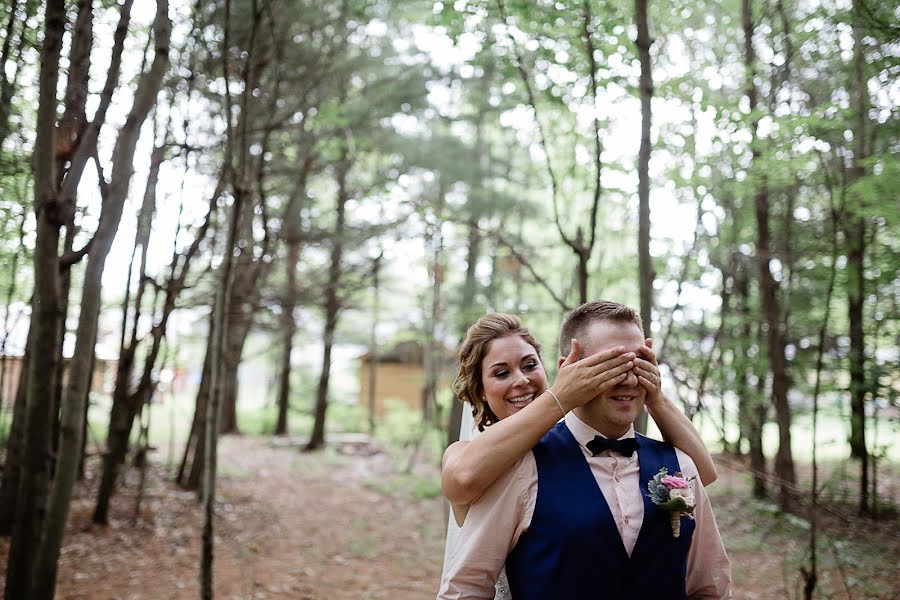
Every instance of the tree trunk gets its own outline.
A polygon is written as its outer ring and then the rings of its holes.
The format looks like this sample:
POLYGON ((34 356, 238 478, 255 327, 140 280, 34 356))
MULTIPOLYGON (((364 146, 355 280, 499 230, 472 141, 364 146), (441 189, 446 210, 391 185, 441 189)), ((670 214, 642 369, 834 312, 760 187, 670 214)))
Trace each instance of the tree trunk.
POLYGON ((233 267, 234 255, 240 230, 243 207, 247 193, 240 179, 234 187, 234 200, 231 211, 228 239, 220 272, 220 280, 216 295, 210 354, 210 393, 207 401, 204 421, 202 502, 204 509, 204 520, 200 574, 201 584, 201 597, 205 600, 212 600, 213 556, 214 541, 213 534, 213 521, 215 513, 215 490, 217 467, 217 447, 220 413, 223 397, 223 350, 228 344, 231 289, 234 278, 233 267))
MULTIPOLYGON (((131 111, 117 138, 113 153, 113 167, 112 178, 104 202, 103 215, 89 251, 89 260, 84 282, 75 353, 72 364, 72 376, 67 387, 66 403, 72 407, 67 416, 72 429, 67 442, 80 444, 80 416, 83 409, 81 405, 90 382, 86 374, 96 338, 101 299, 100 284, 107 256, 115 237, 134 170, 134 153, 142 125, 156 101, 168 63, 169 41, 171 30, 167 0, 157 0, 157 9, 154 25, 155 56, 150 70, 141 76, 131 111)), ((119 370, 122 379, 117 379, 110 419, 107 453, 105 457, 103 475, 93 518, 94 523, 108 524, 108 503, 113 493, 119 469, 127 452, 130 430, 139 407, 131 405, 136 400, 128 391, 128 375, 134 359, 134 347, 130 347, 130 355, 119 370)), ((57 509, 66 516, 71 493, 71 481, 60 488, 57 509)), ((70 466, 74 479, 77 463, 70 466)))
POLYGON ((187 490, 199 490, 202 477, 202 470, 205 442, 204 418, 211 385, 212 353, 212 333, 214 325, 214 312, 210 313, 210 324, 207 348, 203 365, 201 379, 195 402, 195 411, 188 440, 186 441, 184 455, 176 479, 177 483, 187 490), (190 469, 186 470, 189 462, 190 469))
POLYGON ((640 81, 640 94, 642 111, 641 140, 638 167, 639 232, 638 241, 640 296, 640 313, 647 334, 649 335, 653 297, 653 285, 654 275, 650 252, 649 164, 651 153, 651 102, 653 91, 650 50, 652 43, 649 33, 647 11, 647 0, 635 0, 635 10, 637 26, 637 36, 636 40, 641 68, 640 81))
POLYGON ((323 447, 325 440, 325 425, 331 364, 332 349, 340 308, 339 287, 341 279, 345 221, 345 208, 350 194, 347 184, 347 178, 350 168, 348 157, 348 150, 344 147, 338 169, 337 176, 338 190, 337 195, 336 218, 328 280, 325 292, 325 323, 323 335, 323 355, 322 368, 317 389, 313 429, 306 450, 313 450, 323 447))
POLYGON ((432 278, 431 305, 426 323, 425 342, 423 350, 423 360, 424 382, 422 394, 423 421, 433 426, 437 424, 439 419, 436 397, 438 365, 437 361, 436 336, 437 325, 441 315, 441 301, 444 272, 442 263, 443 243, 442 229, 443 219, 442 212, 446 193, 442 182, 439 189, 435 212, 435 222, 426 234, 426 254, 431 250, 430 264, 428 270, 432 278))
MULTIPOLYGON (((12 258, 9 268, 9 283, 4 304, 3 338, 0 342, 0 411, 2 411, 8 385, 7 372, 7 345, 10 333, 10 318, 11 308, 17 291, 19 261, 21 253, 16 251, 12 258)), ((28 217, 28 210, 23 206, 19 223, 18 238, 18 248, 24 248, 25 228, 28 217)))
MULTIPOLYGON (((851 431, 850 440, 852 456, 860 459, 860 514, 867 514, 869 510, 868 456, 865 429, 866 424, 865 407, 865 397, 867 388, 865 374, 864 304, 865 292, 865 241, 866 229, 864 196, 858 193, 855 199, 857 203, 849 218, 846 233, 848 246, 847 259, 848 276, 847 283, 850 354, 851 431)), ((862 0, 853 0, 854 73, 853 85, 856 107, 856 123, 854 129, 854 140, 852 180, 856 181, 865 175, 864 161, 866 157, 868 94, 866 89, 867 79, 864 72, 865 64, 863 45, 862 0)))
MULTIPOLYGON (((473 213, 469 221, 469 233, 467 243, 466 264, 467 264, 461 304, 460 340, 464 339, 468 329, 474 322, 475 309, 478 308, 475 301, 476 289, 476 280, 475 275, 480 253, 481 239, 477 226, 478 216, 473 213)), ((448 446, 460 439, 460 431, 462 412, 465 407, 462 402, 455 400, 451 406, 447 443, 448 446)), ((474 206, 469 209, 474 211, 474 206)))
MULTIPOLYGON (((245 305, 246 297, 240 298, 233 293, 231 303, 231 316, 229 320, 229 330, 227 338, 227 345, 223 350, 222 359, 223 363, 222 400, 220 434, 240 434, 237 418, 237 401, 239 388, 238 371, 240 365, 243 348, 249 333, 252 322, 252 315, 245 305)), ((238 287, 236 280, 233 289, 238 287)))
MULTIPOLYGON (((757 253, 761 295, 765 322, 768 328, 767 337, 767 352, 772 379, 772 397, 779 429, 779 444, 775 464, 775 472, 779 480, 779 504, 784 510, 792 506, 791 489, 796 480, 791 448, 791 434, 790 429, 791 417, 787 395, 789 386, 776 283, 770 270, 771 246, 769 223, 769 194, 764 174, 760 173, 754 197, 754 203, 757 226, 757 253)), ((743 23, 745 39, 745 58, 747 85, 747 93, 751 115, 757 110, 757 93, 754 81, 755 71, 755 55, 753 47, 753 28, 751 0, 742 0, 743 23)), ((751 130, 752 166, 761 171, 758 132, 759 116, 753 116, 751 130)))
POLYGON ((117 364, 116 384, 114 389, 107 436, 106 451, 103 457, 103 468, 92 521, 97 524, 107 525, 109 506, 118 479, 119 471, 124 462, 128 447, 128 442, 133 423, 134 413, 128 405, 128 389, 133 370, 134 355, 133 348, 128 348, 120 354, 117 364))
POLYGON ((31 575, 38 552, 45 513, 49 480, 50 410, 54 403, 55 372, 58 367, 56 354, 59 292, 59 258, 57 254, 60 228, 66 219, 57 195, 54 153, 55 149, 57 106, 57 89, 62 41, 66 23, 65 4, 64 0, 48 0, 44 11, 45 27, 39 82, 39 96, 33 157, 34 205, 37 227, 34 255, 34 286, 30 335, 33 342, 28 377, 24 448, 20 482, 18 487, 12 538, 8 556, 5 598, 11 600, 32 597, 31 575))
MULTIPOLYGON (((734 292, 738 299, 741 327, 739 332, 738 353, 740 358, 735 376, 740 405, 741 420, 748 443, 748 448, 753 476, 753 496, 760 499, 767 497, 766 480, 766 460, 763 450, 762 432, 768 410, 763 397, 765 373, 760 373, 757 378, 757 386, 749 387, 749 376, 755 374, 754 369, 750 366, 749 349, 754 338, 752 328, 753 321, 750 311, 750 294, 747 268, 743 261, 735 269, 734 292)), ((757 334, 756 339, 761 339, 757 334)))
MULTIPOLYGON (((641 139, 639 154, 638 169, 639 230, 638 237, 640 310, 646 337, 652 336, 651 329, 654 271, 650 254, 649 162, 651 154, 651 123, 652 119, 651 102, 653 91, 652 72, 650 50, 652 43, 649 33, 647 10, 647 0, 635 0, 635 10, 637 29, 636 43, 641 69, 639 85, 642 112, 641 139)), ((647 426, 647 412, 643 409, 634 424, 637 431, 645 434, 647 426)))
POLYGON ((373 303, 372 320, 370 338, 368 384, 368 423, 370 436, 375 434, 376 391, 378 364, 378 354, 377 331, 379 320, 380 299, 379 276, 383 251, 373 259, 372 270, 373 303))
POLYGON ((287 282, 285 295, 282 304, 282 350, 279 377, 278 404, 278 417, 274 435, 288 435, 288 417, 290 405, 290 391, 291 357, 293 346, 293 340, 296 330, 295 314, 296 304, 296 274, 300 253, 300 241, 293 231, 291 236, 288 240, 288 258, 285 265, 287 282))
POLYGON ((0 488, 0 535, 6 536, 11 534, 13 526, 24 453, 26 410, 26 405, 31 351, 33 344, 30 328, 18 380, 13 409, 13 416, 6 445, 5 461, 0 488))

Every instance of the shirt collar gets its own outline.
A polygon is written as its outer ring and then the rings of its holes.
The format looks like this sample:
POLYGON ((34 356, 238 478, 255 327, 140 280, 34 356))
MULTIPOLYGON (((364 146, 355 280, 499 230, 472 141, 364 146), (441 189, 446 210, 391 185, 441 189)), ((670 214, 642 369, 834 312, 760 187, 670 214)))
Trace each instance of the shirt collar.
MULTIPOLYGON (((575 439, 582 447, 586 448, 586 444, 592 440, 596 436, 607 437, 588 425, 574 414, 574 411, 569 411, 565 417, 565 423, 575 439)), ((617 439, 635 438, 635 431, 632 424, 625 434, 617 439)))

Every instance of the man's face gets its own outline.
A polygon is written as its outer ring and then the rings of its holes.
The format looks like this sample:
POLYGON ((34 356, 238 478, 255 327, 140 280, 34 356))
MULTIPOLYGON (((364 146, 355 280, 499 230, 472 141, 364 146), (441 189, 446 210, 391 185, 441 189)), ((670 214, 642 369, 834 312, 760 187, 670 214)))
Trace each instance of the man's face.
MULTIPOLYGON (((581 407, 575 409, 577 416, 589 425, 611 439, 619 438, 627 431, 639 414, 644 404, 646 390, 640 385, 634 372, 629 372, 625 380, 615 387, 602 393, 598 397, 581 407)), ((584 339, 580 339, 583 357, 618 346, 624 346, 626 352, 636 352, 645 342, 641 329, 635 323, 623 323, 604 321, 595 321, 588 328, 584 339)))

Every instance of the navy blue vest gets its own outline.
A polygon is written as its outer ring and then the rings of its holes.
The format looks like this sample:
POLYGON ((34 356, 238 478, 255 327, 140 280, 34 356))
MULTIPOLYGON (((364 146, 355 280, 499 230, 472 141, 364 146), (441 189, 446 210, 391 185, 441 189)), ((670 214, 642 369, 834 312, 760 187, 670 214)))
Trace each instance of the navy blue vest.
POLYGON ((694 528, 694 520, 683 517, 679 539, 672 536, 669 513, 654 505, 646 496, 646 484, 664 465, 670 474, 680 470, 674 449, 669 445, 638 435, 639 478, 644 502, 644 517, 640 533, 630 558, 627 554, 609 508, 578 443, 562 421, 549 431, 533 450, 537 465, 538 489, 534 514, 528 530, 521 536, 505 563, 513 600, 663 600, 686 599, 685 582, 687 556, 694 528))

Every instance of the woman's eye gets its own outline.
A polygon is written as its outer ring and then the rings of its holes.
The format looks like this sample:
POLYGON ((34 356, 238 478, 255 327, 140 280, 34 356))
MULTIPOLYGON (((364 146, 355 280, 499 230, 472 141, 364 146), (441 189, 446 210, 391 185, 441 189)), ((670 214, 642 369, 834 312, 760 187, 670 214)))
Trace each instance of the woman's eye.
POLYGON ((495 372, 494 376, 498 378, 503 378, 507 376, 509 372, 505 371, 497 371, 499 372, 495 372))
POLYGON ((535 363, 527 363, 524 368, 529 371, 534 370, 537 366, 537 364, 535 363))

